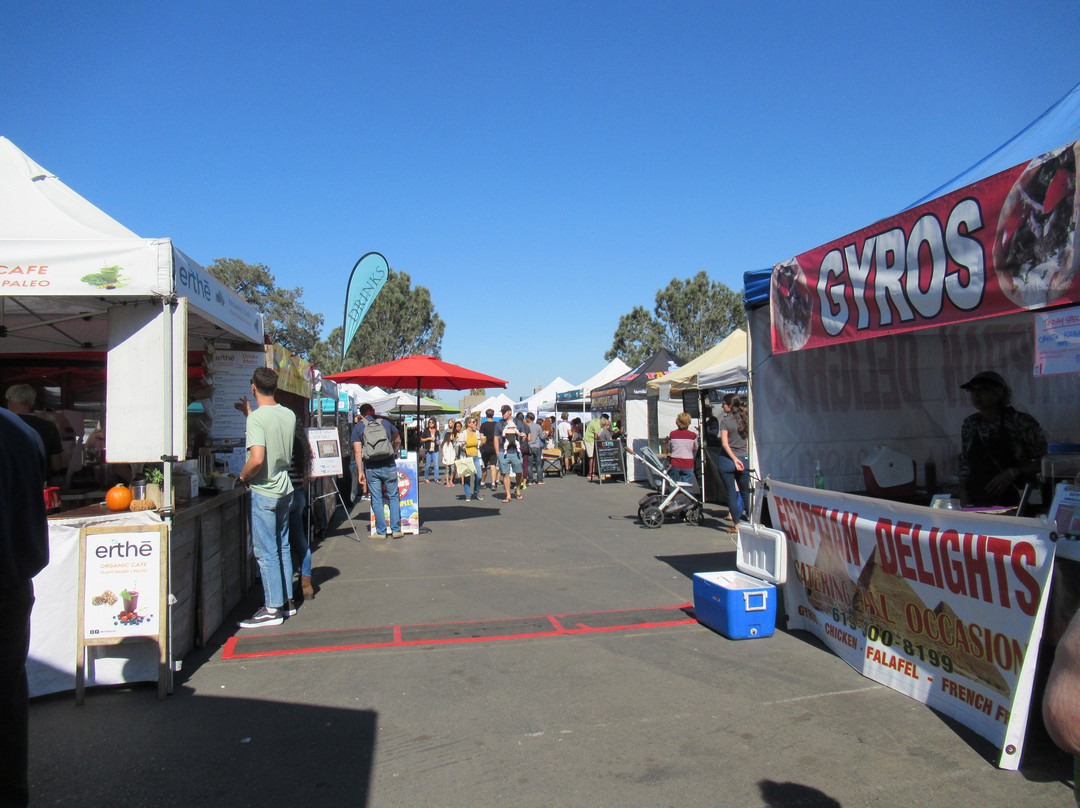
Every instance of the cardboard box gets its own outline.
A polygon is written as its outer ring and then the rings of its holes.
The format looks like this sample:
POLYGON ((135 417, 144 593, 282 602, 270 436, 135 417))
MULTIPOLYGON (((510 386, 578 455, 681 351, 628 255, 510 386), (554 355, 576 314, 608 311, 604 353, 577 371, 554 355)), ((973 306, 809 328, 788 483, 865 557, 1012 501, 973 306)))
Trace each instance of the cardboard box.
POLYGON ((174 472, 172 478, 174 489, 174 503, 180 503, 187 502, 199 496, 199 478, 197 474, 178 473, 174 472))
POLYGON ((693 573, 693 589, 695 613, 698 621, 732 640, 772 636, 775 630, 777 590, 774 585, 735 571, 693 573))

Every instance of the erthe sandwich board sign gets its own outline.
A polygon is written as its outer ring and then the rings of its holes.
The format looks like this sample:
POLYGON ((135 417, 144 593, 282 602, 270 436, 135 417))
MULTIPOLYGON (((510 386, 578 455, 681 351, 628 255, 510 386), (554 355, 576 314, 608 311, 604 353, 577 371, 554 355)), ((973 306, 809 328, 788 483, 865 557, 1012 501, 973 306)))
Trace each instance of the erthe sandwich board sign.
POLYGON ((122 526, 84 526, 80 534, 76 691, 76 700, 80 705, 84 700, 86 647, 114 645, 135 641, 157 642, 159 652, 158 681, 159 698, 164 698, 167 685, 167 659, 168 527, 164 525, 126 525, 122 526))

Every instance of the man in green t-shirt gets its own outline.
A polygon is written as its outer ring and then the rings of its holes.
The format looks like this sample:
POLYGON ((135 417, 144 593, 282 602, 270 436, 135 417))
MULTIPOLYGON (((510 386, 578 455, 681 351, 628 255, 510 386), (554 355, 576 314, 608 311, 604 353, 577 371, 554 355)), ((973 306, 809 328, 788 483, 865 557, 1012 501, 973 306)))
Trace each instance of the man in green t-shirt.
MULTIPOLYGON (((587 423, 583 436, 583 441, 586 454, 588 461, 588 479, 592 480, 596 479, 595 470, 595 442, 601 429, 601 418, 593 418, 587 423)), ((601 417, 608 418, 607 413, 601 417)))
POLYGON ((279 625, 296 611, 292 597, 292 563, 289 542, 289 512, 293 489, 289 475, 297 417, 290 409, 276 402, 278 377, 275 371, 265 367, 255 369, 251 382, 257 407, 253 411, 246 397, 234 405, 247 416, 246 429, 247 460, 239 475, 240 482, 250 489, 253 548, 259 566, 264 592, 264 604, 253 617, 238 624, 242 628, 279 625))

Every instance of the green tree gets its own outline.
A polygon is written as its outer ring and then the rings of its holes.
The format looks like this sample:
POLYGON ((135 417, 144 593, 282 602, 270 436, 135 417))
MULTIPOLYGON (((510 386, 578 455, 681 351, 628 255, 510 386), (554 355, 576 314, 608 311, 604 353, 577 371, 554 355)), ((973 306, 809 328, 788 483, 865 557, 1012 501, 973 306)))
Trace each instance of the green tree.
POLYGON ((657 351, 662 346, 662 333, 657 320, 642 306, 635 306, 630 313, 622 315, 614 335, 612 348, 605 354, 605 359, 610 360, 620 358, 631 367, 635 367, 657 351))
POLYGON ((303 291, 302 287, 291 289, 278 288, 274 277, 267 266, 260 264, 251 265, 239 259, 218 258, 207 268, 209 272, 235 291, 262 314, 264 319, 264 332, 272 342, 283 346, 298 355, 307 358, 318 343, 323 324, 323 316, 309 311, 301 302, 303 291))
POLYGON ((687 359, 700 355, 736 329, 745 327, 746 318, 740 295, 721 282, 710 280, 703 270, 685 281, 674 277, 667 286, 657 292, 653 312, 638 305, 628 314, 622 316, 614 335, 612 347, 605 355, 606 359, 620 358, 632 367, 644 361, 662 346, 687 359))
POLYGON ((343 327, 338 326, 312 351, 311 358, 316 367, 327 373, 385 362, 415 354, 439 355, 445 324, 437 314, 428 289, 422 286, 412 287, 409 274, 390 268, 386 281, 360 325, 342 363, 341 356, 343 327))

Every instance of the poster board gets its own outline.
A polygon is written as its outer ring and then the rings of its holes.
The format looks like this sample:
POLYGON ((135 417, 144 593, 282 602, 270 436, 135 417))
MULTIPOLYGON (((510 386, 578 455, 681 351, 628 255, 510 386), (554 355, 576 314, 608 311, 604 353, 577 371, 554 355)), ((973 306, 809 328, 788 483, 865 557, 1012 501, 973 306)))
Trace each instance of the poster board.
POLYGON ((340 435, 335 427, 307 429, 308 444, 311 452, 310 473, 311 478, 336 477, 343 475, 342 453, 340 435))
POLYGON ((621 440, 596 440, 594 449, 597 462, 597 471, 602 485, 604 476, 623 476, 624 482, 628 482, 626 473, 625 454, 621 440))
POLYGON ((167 683, 167 663, 168 527, 164 525, 87 526, 80 530, 76 680, 76 702, 82 705, 85 693, 86 648, 94 646, 117 645, 134 641, 156 642, 159 650, 158 679, 158 698, 165 698, 167 683))
POLYGON ((1054 375, 1080 372, 1080 306, 1039 313, 1034 316, 1035 342, 1034 376, 1054 375))

